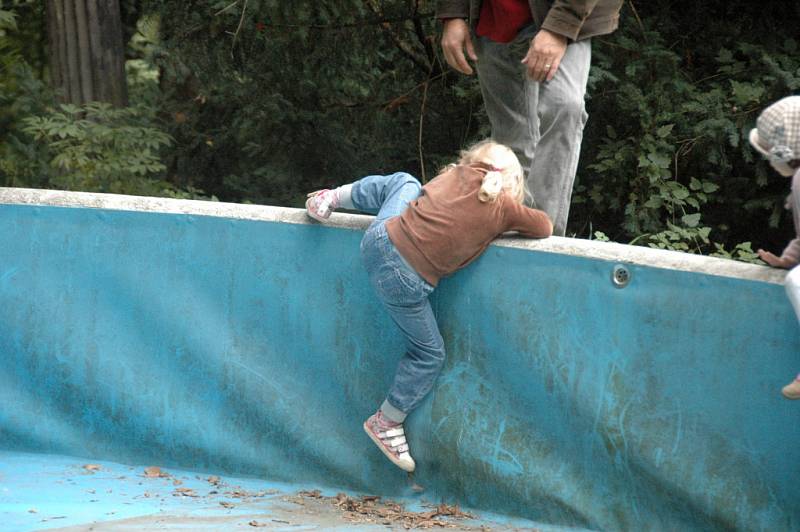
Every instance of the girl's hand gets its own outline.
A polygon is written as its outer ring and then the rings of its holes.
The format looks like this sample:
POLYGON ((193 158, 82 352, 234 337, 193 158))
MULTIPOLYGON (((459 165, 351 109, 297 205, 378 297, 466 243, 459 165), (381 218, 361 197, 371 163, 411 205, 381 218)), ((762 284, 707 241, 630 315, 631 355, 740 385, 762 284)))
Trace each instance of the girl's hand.
POLYGON ((778 268, 789 269, 793 268, 796 265, 791 261, 781 257, 779 257, 770 252, 766 251, 762 249, 758 249, 757 251, 759 258, 765 262, 770 266, 778 268))

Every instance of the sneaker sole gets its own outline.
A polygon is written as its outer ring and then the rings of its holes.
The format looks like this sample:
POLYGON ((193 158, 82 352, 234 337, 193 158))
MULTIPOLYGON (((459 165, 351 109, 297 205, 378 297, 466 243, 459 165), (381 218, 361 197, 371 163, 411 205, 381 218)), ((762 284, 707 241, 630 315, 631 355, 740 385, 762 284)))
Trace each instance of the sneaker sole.
POLYGON ((306 214, 313 219, 318 221, 322 223, 325 223, 329 221, 329 218, 322 217, 314 213, 313 213, 311 209, 309 209, 309 203, 311 200, 310 198, 306 203, 306 214))
POLYGON ((402 463, 397 459, 387 450, 379 439, 374 434, 369 428, 366 422, 364 422, 363 427, 365 431, 370 438, 377 446, 386 457, 395 465, 399 468, 407 472, 412 472, 415 470, 415 466, 410 467, 402 463))

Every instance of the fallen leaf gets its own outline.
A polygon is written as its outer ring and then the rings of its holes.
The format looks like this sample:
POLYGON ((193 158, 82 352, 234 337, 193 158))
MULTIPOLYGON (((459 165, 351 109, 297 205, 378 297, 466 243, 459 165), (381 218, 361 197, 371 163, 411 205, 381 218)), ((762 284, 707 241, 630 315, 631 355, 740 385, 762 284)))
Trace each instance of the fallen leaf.
POLYGON ((149 466, 144 469, 144 476, 148 478, 170 477, 168 473, 162 471, 159 467, 155 466, 149 466))
POLYGON ((258 521, 254 520, 253 520, 248 523, 250 526, 257 527, 264 527, 269 526, 265 523, 259 523, 258 521))
POLYGON ((98 464, 85 464, 82 468, 90 472, 100 471, 102 469, 100 465, 98 464))

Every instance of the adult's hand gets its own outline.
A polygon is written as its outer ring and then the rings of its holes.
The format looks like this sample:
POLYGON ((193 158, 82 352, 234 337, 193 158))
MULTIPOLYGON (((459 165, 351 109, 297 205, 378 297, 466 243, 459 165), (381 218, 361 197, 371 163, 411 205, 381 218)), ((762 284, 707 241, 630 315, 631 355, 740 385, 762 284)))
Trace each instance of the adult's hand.
POLYGON ((567 48, 567 38, 561 35, 542 29, 535 36, 532 40, 528 52, 521 62, 527 66, 527 72, 529 77, 536 81, 548 81, 552 80, 556 73, 567 48))
POLYGON ((445 20, 441 44, 444 56, 447 62, 451 67, 460 72, 469 75, 473 74, 473 70, 467 61, 467 57, 473 61, 477 61, 477 56, 475 52, 470 34, 469 27, 465 20, 458 18, 445 20), (466 49, 466 58, 464 51, 466 49))
POLYGON ((757 249, 758 257, 769 265, 773 267, 786 269, 790 269, 794 267, 795 263, 785 258, 779 257, 770 252, 766 251, 762 249, 757 249))

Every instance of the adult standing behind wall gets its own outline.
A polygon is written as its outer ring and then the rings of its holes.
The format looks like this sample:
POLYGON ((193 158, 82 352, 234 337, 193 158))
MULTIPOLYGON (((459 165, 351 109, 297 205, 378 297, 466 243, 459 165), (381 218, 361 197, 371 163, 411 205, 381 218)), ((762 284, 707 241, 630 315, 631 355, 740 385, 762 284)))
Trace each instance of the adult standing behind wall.
POLYGON ((554 234, 564 236, 584 125, 587 118, 584 101, 591 59, 591 37, 610 33, 617 29, 621 0, 438 0, 436 17, 444 20, 442 44, 444 55, 451 67, 469 76, 473 71, 466 57, 475 62, 484 101, 491 122, 493 139, 512 148, 527 172, 527 185, 533 196, 533 206, 548 213, 554 224, 554 234), (478 38, 473 42, 471 30, 478 38))

